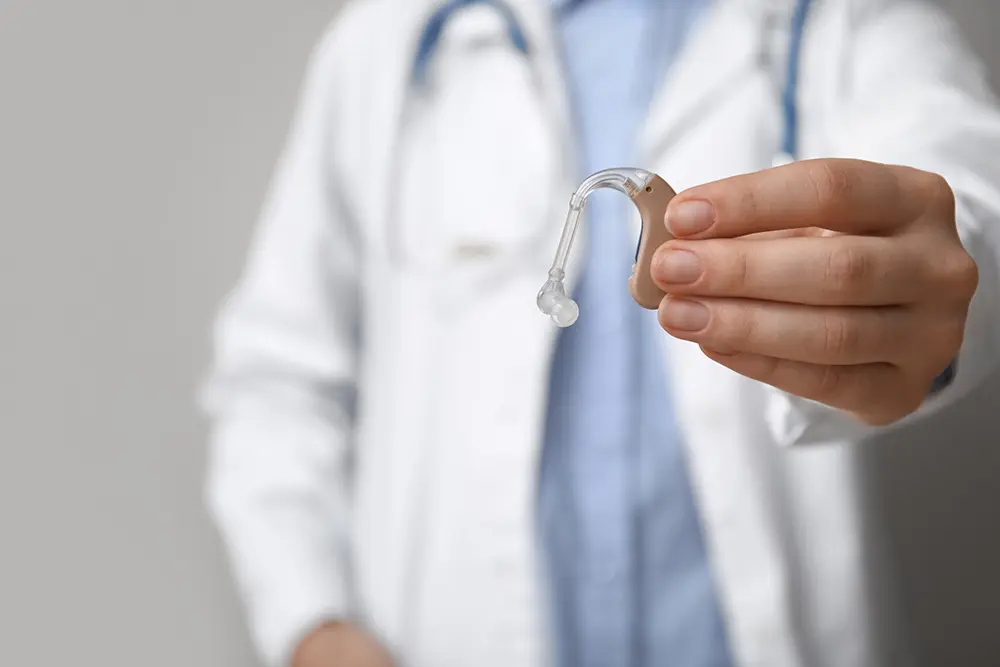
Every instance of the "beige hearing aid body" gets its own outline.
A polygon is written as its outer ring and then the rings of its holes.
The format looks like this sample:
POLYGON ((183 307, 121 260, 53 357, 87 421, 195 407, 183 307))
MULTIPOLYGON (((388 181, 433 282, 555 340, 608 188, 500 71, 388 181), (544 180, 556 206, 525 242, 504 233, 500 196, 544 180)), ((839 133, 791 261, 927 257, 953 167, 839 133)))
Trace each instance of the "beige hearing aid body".
POLYGON ((629 290, 634 300, 641 306, 648 309, 657 309, 665 294, 653 281, 650 272, 652 257, 658 247, 673 237, 667 229, 664 218, 667 206, 676 193, 662 178, 655 174, 638 168, 619 168, 600 171, 588 177, 571 197, 569 210, 554 260, 546 281, 539 292, 536 301, 538 308, 560 327, 572 326, 580 313, 577 304, 566 294, 564 283, 566 262, 587 197, 596 189, 612 188, 630 197, 640 214, 641 230, 631 276, 628 280, 629 290))
POLYGON ((648 309, 657 309, 665 294, 653 281, 650 272, 652 257, 657 248, 673 237, 669 232, 665 223, 665 212, 670 201, 677 193, 658 175, 653 174, 649 182, 642 189, 637 189, 631 197, 640 214, 641 229, 636 258, 628 283, 632 297, 641 306, 648 309))

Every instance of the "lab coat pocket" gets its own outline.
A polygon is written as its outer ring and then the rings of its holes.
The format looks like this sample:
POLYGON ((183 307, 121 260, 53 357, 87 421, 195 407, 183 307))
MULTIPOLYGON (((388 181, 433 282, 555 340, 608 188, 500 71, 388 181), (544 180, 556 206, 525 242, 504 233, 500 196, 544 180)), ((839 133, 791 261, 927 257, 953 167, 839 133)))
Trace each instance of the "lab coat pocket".
POLYGON ((415 87, 405 110, 398 146, 400 203, 395 212, 396 240, 404 262, 427 270, 457 269, 475 274, 515 261, 527 261, 539 251, 559 221, 553 218, 551 190, 556 178, 555 138, 546 117, 528 58, 511 46, 500 31, 497 35, 487 32, 473 40, 469 34, 453 36, 443 42, 424 81, 415 87))

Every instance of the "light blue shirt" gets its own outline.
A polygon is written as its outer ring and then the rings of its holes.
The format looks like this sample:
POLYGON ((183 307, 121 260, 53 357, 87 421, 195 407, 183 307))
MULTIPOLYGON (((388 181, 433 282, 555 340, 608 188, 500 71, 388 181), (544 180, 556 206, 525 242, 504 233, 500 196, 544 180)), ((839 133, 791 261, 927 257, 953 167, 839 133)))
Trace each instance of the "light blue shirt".
MULTIPOLYGON (((574 296, 582 308, 578 322, 561 333, 552 368, 548 422, 540 472, 539 523, 550 576, 557 650, 562 667, 730 667, 731 660, 689 480, 662 359, 655 313, 641 309, 631 299, 626 285, 637 242, 627 234, 628 200, 616 191, 598 191, 587 201, 588 247, 584 271, 574 296)), ((634 148, 653 93, 687 29, 707 0, 587 0, 555 3, 573 101, 581 177, 605 167, 642 166, 634 148)))

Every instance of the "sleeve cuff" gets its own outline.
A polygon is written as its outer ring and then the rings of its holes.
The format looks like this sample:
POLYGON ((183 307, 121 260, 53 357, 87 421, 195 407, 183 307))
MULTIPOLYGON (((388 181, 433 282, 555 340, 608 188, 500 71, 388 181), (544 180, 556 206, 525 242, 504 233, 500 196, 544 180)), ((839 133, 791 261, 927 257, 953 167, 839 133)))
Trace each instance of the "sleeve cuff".
POLYGON ((779 445, 787 447, 843 442, 856 442, 912 422, 932 412, 943 403, 941 394, 954 384, 957 373, 958 360, 956 359, 933 381, 924 406, 892 425, 879 427, 863 424, 846 413, 821 403, 794 396, 780 390, 768 387, 770 395, 767 407, 766 418, 768 426, 779 445))
POLYGON ((765 420, 777 443, 783 447, 814 445, 864 439, 874 433, 875 427, 867 426, 841 411, 823 404, 791 395, 768 386, 769 396, 765 420))

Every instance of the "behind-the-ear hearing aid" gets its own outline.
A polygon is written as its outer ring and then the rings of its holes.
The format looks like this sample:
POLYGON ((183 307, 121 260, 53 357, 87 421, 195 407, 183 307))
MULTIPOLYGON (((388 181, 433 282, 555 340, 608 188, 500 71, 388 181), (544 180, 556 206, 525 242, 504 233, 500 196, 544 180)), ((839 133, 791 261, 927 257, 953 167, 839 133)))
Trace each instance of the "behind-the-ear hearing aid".
POLYGON ((536 303, 541 312, 550 316, 559 327, 568 327, 575 323, 579 314, 579 306, 566 293, 564 282, 566 263, 587 198, 595 190, 602 188, 616 189, 630 197, 640 214, 641 228, 635 259, 628 285, 633 299, 641 306, 648 309, 657 309, 665 294, 653 281, 650 274, 652 255, 659 246, 673 237, 667 229, 664 219, 668 203, 675 195, 674 191, 659 175, 637 168, 617 168, 603 170, 589 176, 570 197, 570 206, 553 263, 548 274, 548 278, 537 295, 536 303))

